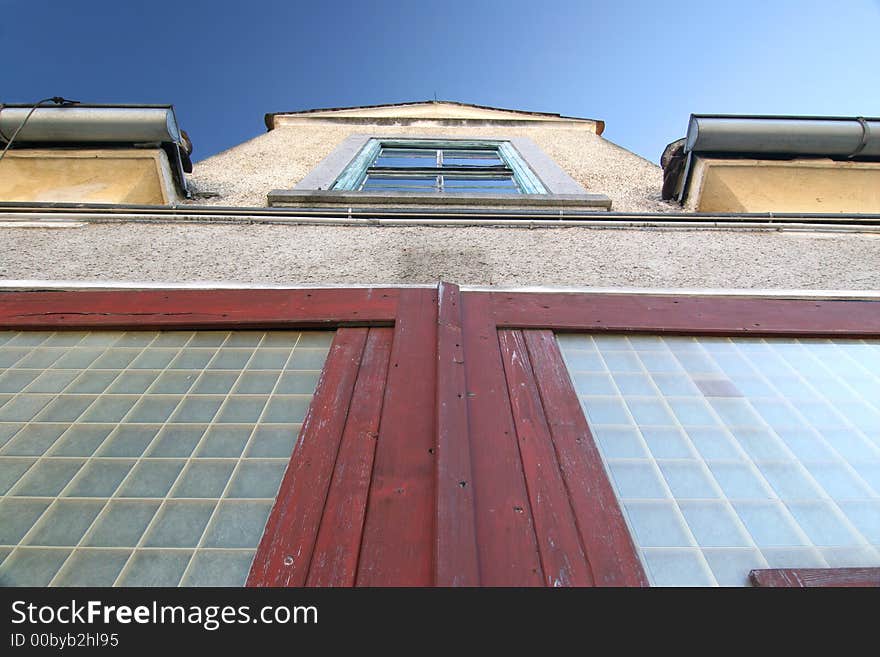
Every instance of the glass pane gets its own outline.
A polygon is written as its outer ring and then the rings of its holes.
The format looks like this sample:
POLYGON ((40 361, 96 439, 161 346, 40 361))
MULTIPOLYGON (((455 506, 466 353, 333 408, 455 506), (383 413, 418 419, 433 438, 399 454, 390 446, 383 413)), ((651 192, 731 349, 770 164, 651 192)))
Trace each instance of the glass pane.
POLYGON ((471 177, 449 176, 443 176, 443 191, 454 192, 501 193, 520 193, 519 188, 511 176, 475 176, 471 177))
POLYGON ((473 167, 504 166, 504 162, 495 150, 450 150, 444 149, 442 155, 442 160, 443 166, 460 166, 473 167))
POLYGON ((48 357, 28 360, 11 358, 0 369, 3 394, 0 399, 0 553, 0 586, 107 586, 242 585, 324 363, 333 331, 98 332, 12 332, 8 341, 48 357), (60 358, 66 362, 60 370, 51 366, 60 358))
POLYGON ((776 567, 880 567, 880 342, 863 340, 696 338, 581 334, 558 336, 558 342, 651 582, 660 585, 746 585, 749 570, 776 567))
POLYGON ((372 165, 378 167, 415 168, 432 168, 437 166, 437 153, 436 149, 417 149, 383 148, 372 165))
POLYGON ((437 176, 431 176, 425 177, 405 176, 369 175, 364 182, 362 189, 365 191, 399 191, 432 192, 437 190, 437 176))

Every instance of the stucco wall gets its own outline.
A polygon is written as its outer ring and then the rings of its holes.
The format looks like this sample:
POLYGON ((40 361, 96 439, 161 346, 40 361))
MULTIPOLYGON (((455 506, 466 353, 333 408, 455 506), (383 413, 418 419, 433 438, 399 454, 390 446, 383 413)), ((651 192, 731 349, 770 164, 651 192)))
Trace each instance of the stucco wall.
POLYGON ((354 227, 272 225, 92 224, 70 229, 2 228, 1 279, 84 280, 88 281, 221 282, 298 285, 435 283, 441 279, 466 285, 733 288, 756 289, 880 289, 880 234, 641 229, 637 230, 571 228, 549 229, 354 227))
POLYGON ((662 170, 654 164, 596 135, 589 129, 542 124, 538 126, 393 126, 345 125, 306 121, 295 125, 283 125, 240 145, 195 164, 191 179, 194 190, 219 193, 219 197, 194 199, 196 203, 223 206, 261 207, 266 205, 266 195, 270 190, 291 188, 308 173, 346 137, 352 134, 374 134, 382 136, 449 136, 479 138, 506 138, 521 136, 530 138, 588 192, 605 194, 612 199, 612 211, 635 212, 677 212, 680 206, 661 201, 662 170))

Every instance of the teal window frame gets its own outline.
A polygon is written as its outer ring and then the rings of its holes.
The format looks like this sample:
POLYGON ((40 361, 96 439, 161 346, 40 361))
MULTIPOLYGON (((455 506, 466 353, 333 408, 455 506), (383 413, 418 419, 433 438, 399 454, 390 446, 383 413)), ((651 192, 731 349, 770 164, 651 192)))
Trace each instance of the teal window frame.
MULTIPOLYGON (((333 183, 330 190, 359 191, 373 165, 383 148, 469 150, 491 150, 497 152, 506 167, 504 173, 512 176, 521 194, 547 194, 548 190, 527 164, 509 141, 499 140, 436 140, 414 139, 392 139, 370 138, 333 183)), ((436 191, 428 193, 443 194, 470 195, 475 192, 460 192, 436 191)), ((408 173, 406 169, 400 168, 401 174, 408 173)), ((391 194, 407 193, 395 191, 391 194)), ((388 174, 387 170, 382 172, 388 174)))

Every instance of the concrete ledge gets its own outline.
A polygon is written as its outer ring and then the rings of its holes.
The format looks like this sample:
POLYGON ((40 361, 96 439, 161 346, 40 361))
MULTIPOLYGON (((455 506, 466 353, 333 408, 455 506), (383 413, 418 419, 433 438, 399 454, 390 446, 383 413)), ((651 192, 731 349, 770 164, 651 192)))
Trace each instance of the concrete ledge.
POLYGON ((355 207, 385 206, 418 207, 457 206, 479 208, 501 207, 578 208, 609 211, 613 201, 603 194, 494 194, 397 192, 391 195, 383 192, 332 190, 292 190, 273 190, 268 195, 268 207, 293 207, 308 206, 312 207, 324 205, 355 207))

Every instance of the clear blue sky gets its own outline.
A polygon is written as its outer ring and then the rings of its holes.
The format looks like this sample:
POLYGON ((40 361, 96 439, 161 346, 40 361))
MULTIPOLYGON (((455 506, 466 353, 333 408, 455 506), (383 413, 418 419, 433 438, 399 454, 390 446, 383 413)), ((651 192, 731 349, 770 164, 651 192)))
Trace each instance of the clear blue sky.
POLYGON ((878 116, 880 107, 880 0, 741 0, 737 2, 639 0, 541 2, 522 0, 315 1, 265 0, 248 2, 179 0, 0 0, 0 46, 5 62, 0 79, 0 103, 26 103, 57 94, 86 102, 174 103, 182 127, 192 136, 196 161, 264 132, 263 114, 271 112, 440 98, 471 103, 604 119, 607 138, 655 162, 666 144, 684 134, 690 112, 878 116))

